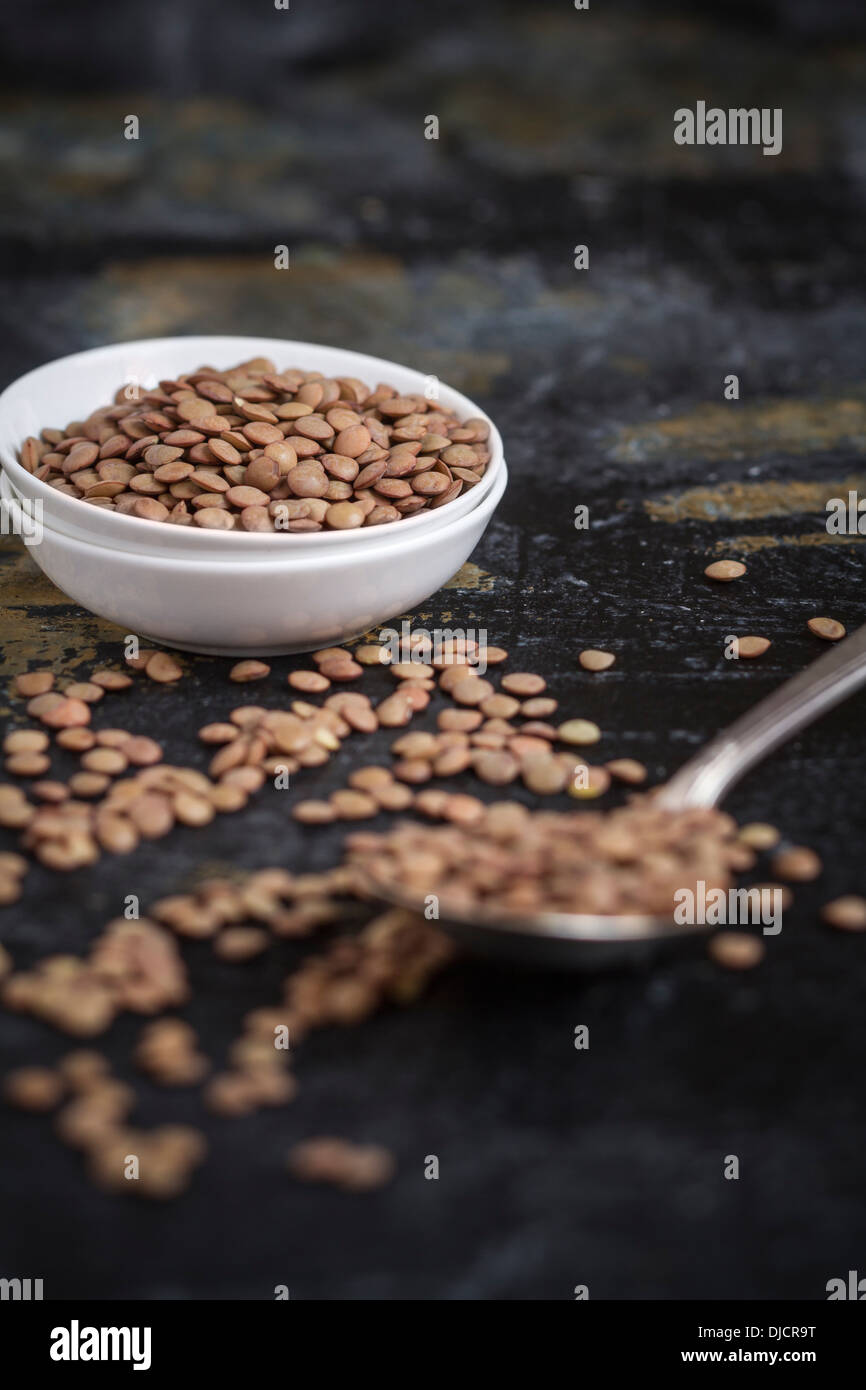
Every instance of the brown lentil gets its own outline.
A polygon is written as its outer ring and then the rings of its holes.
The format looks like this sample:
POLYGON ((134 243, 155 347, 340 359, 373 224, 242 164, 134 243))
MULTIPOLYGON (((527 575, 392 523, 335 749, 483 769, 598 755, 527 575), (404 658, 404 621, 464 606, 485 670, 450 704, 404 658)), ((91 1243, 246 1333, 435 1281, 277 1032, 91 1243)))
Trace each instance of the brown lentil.
POLYGON ((390 660, 390 654, 387 648, 377 645, 362 645, 355 649, 353 655, 356 661, 363 665, 374 665, 387 664, 390 660))
POLYGON ((508 720, 521 711, 521 702, 512 696, 494 693, 483 700, 479 707, 484 715, 489 719, 494 718, 508 720))
POLYGON ((163 754, 161 746, 154 740, 146 736, 136 735, 138 736, 130 736, 123 746, 123 750, 129 762, 137 766, 149 766, 159 762, 162 758, 163 754))
POLYGON ((55 1108, 63 1097, 65 1089, 63 1081, 56 1071, 43 1067, 30 1066, 8 1073, 4 1082, 3 1092, 6 1100, 11 1104, 23 1109, 35 1111, 47 1111, 55 1108))
POLYGON ((458 775, 468 769, 472 764, 472 754, 469 748, 464 746, 453 746, 444 749, 435 756, 432 766, 433 774, 437 777, 450 778, 458 775))
POLYGON ((3 740, 3 751, 7 754, 34 753, 44 752, 50 745, 49 736, 42 731, 34 729, 23 729, 9 732, 3 740))
POLYGON ((729 582, 746 574, 746 567, 742 562, 730 560, 721 560, 712 563, 705 568, 704 573, 710 579, 722 582, 729 582))
POLYGON ((728 930, 714 936, 708 944, 707 951, 710 957, 718 964, 727 969, 734 970, 744 970, 753 968, 761 963, 765 955, 765 947, 760 938, 742 932, 728 930))
POLYGON ((332 682, 321 669, 319 671, 301 670, 291 672, 288 677, 288 684, 293 688, 306 693, 321 693, 330 688, 332 682))
POLYGON ((262 953, 270 943, 268 933, 260 928, 237 926, 225 928, 214 940, 214 953, 224 960, 235 963, 249 960, 262 953))
POLYGON ((626 758, 610 760, 604 765, 606 769, 616 780, 621 781, 629 785, 638 785, 644 782, 648 775, 646 767, 637 760, 626 758))
POLYGON ((849 931, 866 931, 866 898, 854 895, 847 895, 825 904, 821 910, 821 918, 827 924, 837 929, 849 931))
POLYGON ((845 637, 846 630, 843 624, 834 619, 823 617, 813 617, 807 621, 807 627, 814 635, 828 641, 838 641, 845 637))
POLYGON ((47 780, 39 780, 31 785, 30 790, 32 795, 36 796, 39 800, 56 804, 65 801, 69 796, 69 790, 64 783, 47 780))
POLYGON ((294 819, 304 824, 329 824, 337 819, 337 811, 329 802, 321 800, 306 800, 297 803, 294 807, 292 813, 294 819))
POLYGON ((378 804, 372 796, 365 792, 352 789, 341 789, 331 794, 330 803, 339 819, 363 819, 377 814, 378 804))
POLYGON ((483 781, 491 785, 498 786, 505 785, 515 780, 520 770, 520 765, 515 757, 506 751, 482 751, 473 758, 473 763, 476 774, 483 781))
POLYGON ((491 684, 484 679, 470 675, 466 675, 450 684, 449 693, 456 703, 463 706, 479 706, 495 693, 491 684))
POLYGON ((539 695, 546 689, 546 681, 540 676, 529 673, 513 673, 503 676, 501 683, 502 689, 522 699, 539 695))
POLYGON ((271 668, 268 664, 257 660, 244 660, 234 664, 229 673, 229 680, 238 683, 247 683, 265 679, 270 673, 271 668))
POLYGON ((598 766, 586 766, 585 769, 577 769, 570 784, 567 789, 569 795, 578 799, 592 799, 603 794, 609 789, 611 777, 604 767, 598 766))
POLYGON ((555 795, 564 791, 568 782, 568 773, 562 764, 549 754, 535 753, 523 758, 521 762, 521 775, 524 785, 536 795, 555 795))
POLYGON ((354 770, 348 777, 349 786, 355 789, 373 793, 380 787, 390 785, 393 781, 393 775, 390 770, 382 766, 371 765, 354 770))
POLYGON ((776 853, 771 862, 772 872, 780 878, 796 882, 806 882, 817 878, 822 871, 822 864, 818 855, 812 850, 806 847, 796 846, 776 853))
POLYGON ((10 754, 6 757, 4 765, 7 772, 14 776, 27 777, 40 777, 50 769, 50 758, 39 752, 20 752, 10 754))
POLYGON ((409 786, 404 783, 392 782, 388 784, 382 784, 374 789, 373 795, 378 807, 382 810, 390 812, 399 812, 407 809, 414 803, 414 796, 409 786))
POLYGON ((405 758, 396 762, 393 769, 393 774, 399 781, 414 785, 421 784, 430 780, 433 774, 433 769, 429 761, 423 758, 405 758))
POLYGON ((110 778, 105 774, 94 771, 84 771, 73 774, 70 778, 68 784, 70 791, 74 796, 88 799, 100 796, 106 791, 110 783, 110 778))
POLYGON ((469 709, 443 710, 437 716, 437 726, 444 731, 459 731, 469 733, 479 728, 483 722, 483 715, 479 710, 469 709))
POLYGON ((289 1154, 288 1164, 291 1174, 302 1181, 329 1183, 348 1191, 363 1191, 381 1187, 392 1179, 395 1169, 393 1157, 386 1149, 373 1145, 358 1145, 339 1138, 319 1138, 308 1140, 295 1146, 289 1154))
POLYGON ((525 718, 533 720, 549 718, 558 709, 558 702, 554 699, 547 697, 534 697, 521 703, 520 712, 525 718))
POLYGON ((737 639, 737 653, 740 658, 753 659, 762 655, 769 649, 771 642, 763 636, 748 635, 737 639))
POLYGON ((376 708, 375 714, 379 724, 384 727, 399 727, 409 723, 412 715, 412 706, 404 690, 400 689, 390 696, 385 698, 376 708))
POLYGON ((132 678, 125 673, 108 670, 97 670, 91 674, 90 679, 91 683, 109 691, 116 691, 128 688, 132 685, 132 678))
POLYGON ((616 659, 614 654, 600 650, 586 649, 579 653, 578 659, 581 666, 585 669, 592 672, 601 672, 608 669, 614 664, 616 659))
POLYGON ((81 1092, 89 1090, 107 1076, 109 1069, 108 1061, 103 1055, 95 1051, 81 1049, 68 1053, 61 1059, 57 1069, 63 1079, 74 1092, 81 1092))
POLYGON ((39 670, 34 672, 18 674, 14 679, 13 686, 15 694, 29 698, 35 697, 51 691, 54 684, 54 674, 47 670, 39 670))
POLYGON ((183 672, 178 662, 168 653, 157 651, 148 659, 145 668, 145 673, 151 679, 159 683, 173 683, 181 679, 183 672))
POLYGON ((582 719, 570 719, 559 726, 557 733, 559 740, 570 745, 579 746, 593 745, 601 739, 601 730, 594 722, 582 719))
POLYGON ((71 751, 82 752, 92 748, 96 742, 95 734, 89 728, 81 727, 68 727, 60 730, 57 734, 55 740, 58 746, 71 751))
POLYGON ((97 747, 82 755, 81 761, 82 767, 88 771, 113 776, 120 775, 128 766, 128 758, 120 749, 108 747, 97 747))
POLYGON ((772 849, 780 842, 780 832, 773 826, 765 823, 756 822, 743 825, 737 835, 740 842, 757 851, 764 851, 772 849))
POLYGON ((418 793, 414 801, 414 808, 420 813, 434 819, 440 819, 444 814, 448 800, 448 793, 440 789, 425 789, 418 793))
POLYGON ((101 686, 91 682, 75 682, 66 687, 64 693, 67 698, 75 698, 90 703, 96 703, 104 697, 104 690, 101 686))

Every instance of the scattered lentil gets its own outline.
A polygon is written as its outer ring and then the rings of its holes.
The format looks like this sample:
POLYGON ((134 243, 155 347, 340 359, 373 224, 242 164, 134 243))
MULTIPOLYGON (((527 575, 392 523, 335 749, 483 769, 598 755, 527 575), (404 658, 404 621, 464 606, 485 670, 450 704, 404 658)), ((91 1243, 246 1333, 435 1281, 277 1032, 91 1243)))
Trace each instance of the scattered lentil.
POLYGON ((771 862, 772 871, 780 878, 796 882, 811 881, 819 876, 823 867, 819 856, 812 850, 806 847, 796 846, 776 853, 771 862))
POLYGON ((181 667, 174 657, 165 652, 157 651, 150 656, 145 666, 145 672, 148 677, 158 683, 173 683, 181 679, 183 672, 181 667))
POLYGON ((609 761, 604 765, 607 771, 617 780, 630 785, 640 785, 646 780, 648 774, 645 766, 637 760, 628 758, 622 758, 609 761))
POLYGON ((15 694, 23 697, 32 698, 51 691, 54 684, 54 674, 49 670, 39 670, 28 673, 21 673, 14 678, 13 687, 15 694))
POLYGON ((835 928, 848 931, 866 931, 866 898, 854 895, 847 895, 834 900, 824 905, 821 910, 822 921, 835 928))
POLYGON ((760 938, 739 931, 727 930, 712 937, 707 947, 708 954, 716 963, 729 970, 745 970, 753 968, 761 963, 765 955, 765 947, 760 938))
POLYGON ((579 653, 578 659, 581 666, 585 669, 592 672, 601 672, 609 668, 614 664, 616 659, 613 653, 592 649, 585 649, 579 653))
POLYGON ((705 568, 704 573, 710 579, 721 582, 729 582, 740 577, 746 573, 746 567, 742 562, 730 560, 721 560, 712 563, 705 568))
POLYGON ((814 635, 825 640, 835 642, 845 637, 846 629, 842 623, 830 618, 822 617, 812 617, 807 622, 807 627, 814 635))
POLYGON ((265 679, 270 673, 271 667, 262 661, 254 660, 244 660, 234 664, 229 673, 229 680, 238 683, 247 683, 265 679))
POLYGON ((596 723, 582 719, 570 719, 560 725, 557 731, 557 736, 559 740, 567 744, 577 746, 593 745, 601 739, 601 731, 596 723))
POLYGON ((546 688, 546 682, 541 676, 528 673, 511 673, 502 677, 501 684, 503 690, 522 699, 540 695, 546 688))
POLYGON ((393 1157, 386 1149, 375 1145, 359 1145, 340 1138, 319 1138, 308 1140, 295 1146, 289 1154, 288 1167, 293 1176, 303 1181, 329 1183, 349 1191, 363 1191, 381 1187, 391 1180, 395 1169, 393 1157))
POLYGON ((772 642, 762 636, 747 635, 737 639, 737 651, 739 658, 752 659, 762 656, 769 648, 772 642))
POLYGON ((28 1066, 6 1074, 4 1085, 4 1097, 11 1104, 23 1109, 35 1111, 47 1111, 53 1109, 60 1103, 65 1089, 63 1081, 56 1071, 44 1067, 28 1066))
POLYGON ((764 851, 772 849, 778 844, 781 837, 779 831, 770 824, 758 822, 750 822, 741 827, 738 836, 739 841, 757 851, 764 851))

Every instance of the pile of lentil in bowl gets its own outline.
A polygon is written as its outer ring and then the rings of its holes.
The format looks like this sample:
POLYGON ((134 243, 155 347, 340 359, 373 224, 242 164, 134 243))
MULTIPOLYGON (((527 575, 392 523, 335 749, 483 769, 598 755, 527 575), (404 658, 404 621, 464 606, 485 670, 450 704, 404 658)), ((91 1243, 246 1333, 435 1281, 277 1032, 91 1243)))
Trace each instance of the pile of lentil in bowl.
POLYGON ((113 402, 62 428, 43 428, 40 438, 27 437, 18 460, 29 473, 62 493, 98 507, 147 520, 226 531, 302 533, 378 526, 444 506, 480 481, 490 461, 488 422, 481 418, 462 420, 422 394, 402 394, 385 382, 372 389, 355 377, 330 378, 294 367, 279 372, 270 359, 255 358, 222 372, 209 366, 159 382, 156 388, 119 387, 113 402))

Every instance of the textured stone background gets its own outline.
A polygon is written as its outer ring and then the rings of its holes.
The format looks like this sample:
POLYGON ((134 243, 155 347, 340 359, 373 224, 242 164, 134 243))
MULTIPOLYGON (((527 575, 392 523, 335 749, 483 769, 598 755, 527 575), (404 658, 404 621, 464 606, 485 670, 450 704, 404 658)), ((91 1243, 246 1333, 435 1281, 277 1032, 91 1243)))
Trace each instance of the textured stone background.
MULTIPOLYGON (((566 710, 602 723, 601 755, 634 754, 661 779, 708 737, 819 652, 804 620, 828 612, 853 629, 865 619, 862 540, 826 537, 823 503, 865 480, 864 237, 866 23, 857 4, 627 5, 576 13, 566 4, 293 4, 288 13, 242 3, 42 3, 0 17, 3 98, 0 131, 0 381, 84 346, 165 333, 240 332, 337 343, 408 362, 472 393, 502 425, 512 486, 469 568, 415 617, 484 628, 526 668, 543 670, 566 710), (673 109, 696 102, 784 107, 784 152, 774 160, 748 149, 682 149, 672 142, 673 109), (766 633, 774 642, 765 659, 739 668, 721 657, 729 631, 766 633), (722 592, 702 580, 703 565, 722 552, 747 558, 748 578, 722 592), (616 650, 618 665, 601 679, 579 671, 576 654, 588 644, 616 650), (725 373, 740 373, 742 401, 722 401, 725 373), (572 269, 572 246, 590 244, 590 272, 572 269), (273 246, 290 245, 292 270, 273 270, 273 246), (591 532, 572 529, 577 503, 591 507, 591 532), (138 143, 121 138, 128 113, 142 122, 138 143), (422 139, 428 113, 441 121, 439 142, 422 139)), ((723 975, 695 952, 645 973, 585 979, 458 964, 414 1009, 382 1015, 354 1033, 322 1033, 298 1051, 299 1099, 288 1109, 237 1122, 206 1118, 196 1097, 158 1091, 131 1071, 128 1055, 140 1023, 122 1018, 106 1045, 121 1075, 137 1080, 144 1122, 191 1115, 207 1128, 213 1153, 189 1196, 165 1208, 105 1197, 85 1186, 77 1156, 53 1143, 49 1121, 3 1114, 0 1273, 45 1278, 46 1295, 268 1298, 284 1282, 294 1298, 568 1298, 578 1282, 596 1298, 823 1298, 826 1281, 863 1262, 862 943, 818 926, 816 906, 842 891, 863 891, 863 697, 858 697, 750 776, 729 800, 738 816, 770 819, 828 859, 824 879, 801 893, 762 969, 744 979, 723 975), (291 1185, 281 1159, 295 1139, 325 1131, 392 1145, 401 1168, 393 1188, 363 1199, 291 1185), (723 1156, 740 1156, 740 1182, 722 1181, 723 1156), (423 1181, 425 1154, 440 1155, 441 1181, 423 1181), (590 1053, 572 1050, 576 1024, 590 1025, 590 1053)), ((131 891, 145 902, 186 883, 205 864, 333 863, 339 836, 298 830, 283 798, 263 790, 246 812, 63 880, 35 868, 22 903, 1 913, 0 934, 20 965, 52 950, 81 950, 131 891)), ((50 659, 69 673, 118 656, 119 631, 69 605, 11 540, 0 553, 4 670, 50 659)), ((170 759, 198 761, 193 730, 235 704, 225 662, 201 658, 176 690, 137 685, 99 717, 163 734, 170 759)), ((217 1060, 252 1003, 273 998, 298 949, 282 943, 247 968, 218 965, 206 945, 185 949, 197 993, 189 1012, 217 1060)), ((33 1021, 1 1016, 4 1062, 60 1056, 66 1042, 33 1021)), ((388 744, 381 736, 304 779, 303 794, 319 795, 388 744)), ((278 704, 287 661, 277 661, 262 702, 278 704)))

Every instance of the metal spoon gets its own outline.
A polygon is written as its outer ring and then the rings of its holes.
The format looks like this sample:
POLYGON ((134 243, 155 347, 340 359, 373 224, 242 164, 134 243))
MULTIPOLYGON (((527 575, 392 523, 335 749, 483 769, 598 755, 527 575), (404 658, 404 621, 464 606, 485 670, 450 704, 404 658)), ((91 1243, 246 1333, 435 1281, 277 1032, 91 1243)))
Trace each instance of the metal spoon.
MULTIPOLYGON (((657 803, 675 811, 694 806, 714 807, 734 783, 771 752, 866 683, 866 625, 789 680, 707 744, 657 792, 657 803)), ((436 923, 475 952, 552 965, 591 969, 644 960, 664 943, 707 934, 711 927, 676 924, 672 918, 646 915, 613 916, 553 913, 502 914, 493 909, 479 909, 469 912, 450 912, 436 923)), ((417 900, 376 884, 371 895, 380 901, 424 913, 417 900)))

